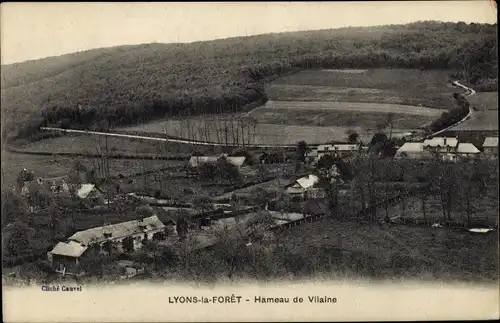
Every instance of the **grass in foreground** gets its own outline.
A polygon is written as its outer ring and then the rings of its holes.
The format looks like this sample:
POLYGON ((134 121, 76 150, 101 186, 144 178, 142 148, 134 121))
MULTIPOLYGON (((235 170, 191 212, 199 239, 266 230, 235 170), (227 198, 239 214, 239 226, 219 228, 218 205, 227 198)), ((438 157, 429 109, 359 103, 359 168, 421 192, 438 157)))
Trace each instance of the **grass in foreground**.
POLYGON ((476 281, 492 281, 498 279, 498 236, 494 233, 483 235, 473 235, 467 232, 461 232, 448 229, 437 229, 402 226, 384 226, 377 224, 366 224, 333 220, 326 220, 321 222, 303 225, 289 230, 282 234, 281 239, 296 255, 298 259, 314 267, 315 263, 321 261, 322 257, 330 257, 328 269, 356 276, 365 276, 375 278, 394 278, 398 276, 409 278, 476 281), (329 249, 333 252, 324 252, 329 249))

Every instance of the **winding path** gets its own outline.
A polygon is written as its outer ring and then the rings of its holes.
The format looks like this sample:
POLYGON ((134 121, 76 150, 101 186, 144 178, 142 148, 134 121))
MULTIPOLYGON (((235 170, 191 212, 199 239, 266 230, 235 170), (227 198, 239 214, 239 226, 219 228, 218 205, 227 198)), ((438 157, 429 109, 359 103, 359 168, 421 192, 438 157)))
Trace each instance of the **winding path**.
MULTIPOLYGON (((469 113, 463 118, 454 124, 447 127, 424 137, 423 139, 427 139, 431 137, 433 137, 446 131, 470 119, 473 113, 473 109, 471 105, 469 103, 469 113)), ((457 81, 453 81, 452 84, 457 87, 463 88, 467 93, 465 94, 465 98, 467 98, 471 96, 476 94, 476 92, 474 89, 470 88, 467 87, 457 81)))

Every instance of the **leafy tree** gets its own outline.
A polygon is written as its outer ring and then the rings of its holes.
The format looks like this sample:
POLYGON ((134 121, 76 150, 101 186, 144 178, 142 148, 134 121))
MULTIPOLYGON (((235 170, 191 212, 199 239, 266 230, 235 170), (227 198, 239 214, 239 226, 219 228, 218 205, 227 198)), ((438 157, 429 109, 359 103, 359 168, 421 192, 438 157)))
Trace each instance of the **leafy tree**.
POLYGON ((14 192, 5 190, 6 191, 2 191, 2 201, 1 199, 2 207, 1 211, 2 217, 2 226, 12 222, 18 221, 25 222, 27 217, 28 211, 28 207, 24 199, 22 198, 14 192))
POLYGON ((5 253, 7 257, 21 257, 26 255, 31 252, 31 246, 30 242, 32 237, 34 233, 34 229, 30 227, 26 224, 20 221, 16 221, 11 223, 4 227, 2 231, 2 244, 4 247, 5 253))
POLYGON ((25 182, 32 181, 34 180, 34 176, 33 173, 30 172, 25 169, 23 169, 18 175, 16 179, 17 185, 18 183, 18 188, 21 189, 24 185, 25 182))
POLYGON ((134 250, 134 241, 132 237, 128 237, 124 239, 123 239, 122 243, 122 247, 125 252, 133 252, 134 250))
POLYGON ((50 205, 51 199, 51 195, 50 193, 44 186, 40 185, 36 185, 31 188, 29 193, 28 200, 30 205, 38 207, 42 209, 47 207, 50 205))
POLYGON ((231 183, 233 183, 241 180, 240 174, 238 168, 234 165, 227 161, 226 157, 222 157, 217 160, 216 167, 217 172, 216 173, 217 178, 219 178, 222 182, 227 181, 231 183))
POLYGON ((306 161, 305 160, 305 155, 307 151, 307 143, 304 141, 298 141, 296 151, 297 161, 302 162, 306 161))
POLYGON ((151 206, 147 205, 140 205, 136 210, 137 216, 141 218, 145 218, 154 215, 154 212, 151 206))
POLYGON ((217 182, 219 180, 218 175, 218 171, 217 166, 213 163, 204 163, 199 166, 198 170, 200 179, 207 181, 213 181, 217 182))
POLYGON ((194 208, 198 210, 201 213, 210 211, 214 209, 213 200, 208 196, 204 195, 196 197, 193 201, 193 204, 194 208))
POLYGON ((350 131, 348 134, 348 143, 350 144, 354 144, 358 143, 360 137, 358 133, 354 131, 350 131))
POLYGON ((373 135, 373 136, 369 144, 369 148, 371 153, 377 154, 381 151, 388 140, 388 138, 386 134, 382 132, 378 132, 373 135))

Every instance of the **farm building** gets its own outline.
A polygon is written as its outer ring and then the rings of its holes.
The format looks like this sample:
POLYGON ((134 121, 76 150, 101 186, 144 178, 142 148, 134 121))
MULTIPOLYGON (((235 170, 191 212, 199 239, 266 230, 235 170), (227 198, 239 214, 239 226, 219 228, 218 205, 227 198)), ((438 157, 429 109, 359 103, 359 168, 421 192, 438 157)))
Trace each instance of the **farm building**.
POLYGON ((81 199, 97 204, 99 204, 103 203, 105 199, 104 194, 104 192, 95 185, 93 184, 81 184, 76 193, 76 196, 81 199))
POLYGON ((138 249, 142 246, 143 240, 164 239, 166 230, 166 227, 156 215, 150 217, 106 226, 93 228, 75 233, 64 242, 59 242, 47 255, 53 269, 57 272, 65 274, 80 274, 82 269, 80 268, 81 261, 85 256, 86 252, 91 248, 101 253, 109 253, 111 248, 115 248, 119 251, 130 251, 138 249))
POLYGON ((145 271, 145 267, 133 261, 129 260, 119 260, 117 264, 119 268, 122 268, 123 272, 123 276, 122 274, 121 278, 130 278, 144 273, 145 271))
POLYGON ((299 195, 303 196, 306 191, 313 189, 315 184, 316 185, 319 181, 319 177, 315 175, 311 174, 310 175, 297 179, 294 183, 287 187, 286 191, 288 194, 295 195, 299 195))
POLYGON ((440 156, 443 161, 456 161, 458 157, 470 157, 475 156, 481 152, 471 143, 459 143, 456 138, 434 138, 429 140, 425 140, 423 143, 419 142, 410 142, 406 143, 397 150, 395 157, 398 158, 406 157, 413 158, 431 158, 436 155, 440 156))
POLYGON ((455 152, 458 144, 458 140, 457 138, 449 137, 436 137, 434 138, 425 140, 423 144, 424 151, 425 150, 426 150, 430 152, 439 153, 451 153, 455 152))
POLYGON ((325 155, 326 154, 330 154, 340 156, 357 151, 361 148, 358 144, 326 144, 324 145, 320 145, 316 148, 317 154, 318 159, 325 155))
POLYGON ((466 157, 471 157, 475 156, 480 153, 480 150, 475 146, 471 143, 459 143, 457 146, 456 151, 456 155, 466 157))
POLYGON ((498 156, 498 149, 499 151, 498 142, 498 137, 486 137, 483 143, 483 151, 485 155, 490 156, 498 156))
POLYGON ((30 181, 25 182, 21 190, 21 195, 28 196, 38 190, 42 189, 53 194, 70 194, 70 186, 68 183, 68 176, 60 176, 62 177, 46 178, 37 178, 36 180, 30 181))

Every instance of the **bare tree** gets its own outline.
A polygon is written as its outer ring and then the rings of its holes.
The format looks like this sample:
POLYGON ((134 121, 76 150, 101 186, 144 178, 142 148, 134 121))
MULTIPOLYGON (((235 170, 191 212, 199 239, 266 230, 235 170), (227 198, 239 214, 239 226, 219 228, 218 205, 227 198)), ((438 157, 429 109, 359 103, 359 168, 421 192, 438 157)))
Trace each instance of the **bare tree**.
POLYGON ((390 126, 389 127, 389 140, 393 139, 392 138, 393 125, 395 116, 394 113, 389 113, 387 114, 386 125, 390 126))
POLYGON ((266 230, 273 224, 273 220, 268 213, 261 212, 247 222, 237 219, 235 224, 231 226, 227 225, 222 225, 214 231, 218 241, 215 247, 216 254, 227 264, 227 272, 228 278, 232 278, 239 267, 243 266, 243 261, 247 253, 247 244, 252 241, 257 241, 263 238, 266 230))

